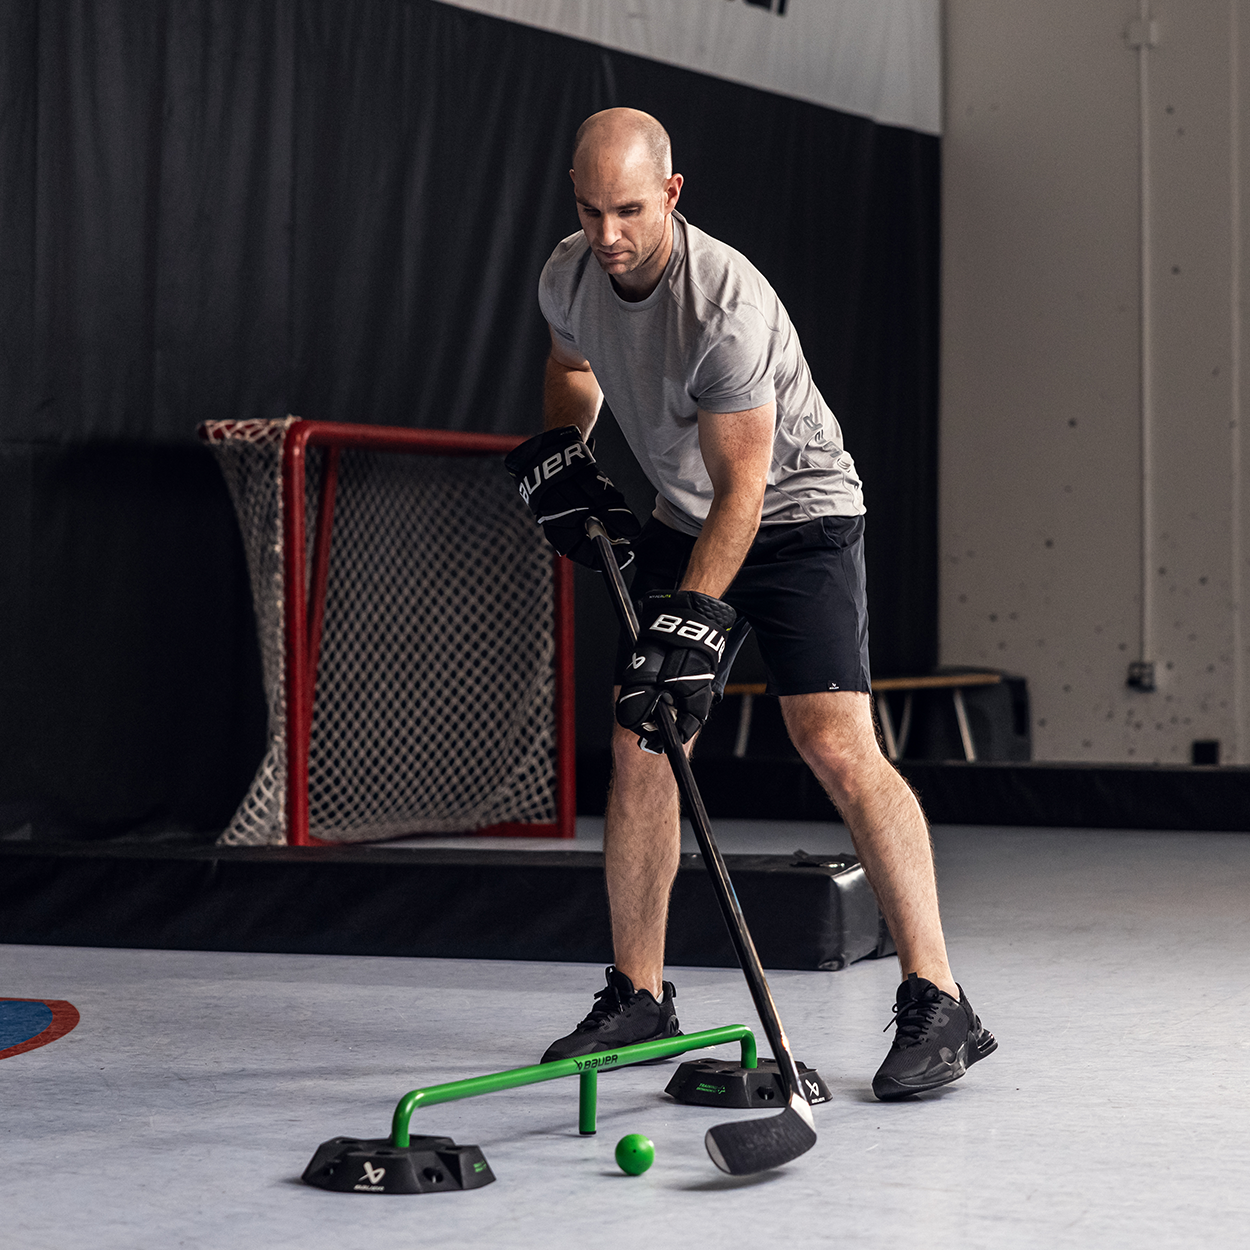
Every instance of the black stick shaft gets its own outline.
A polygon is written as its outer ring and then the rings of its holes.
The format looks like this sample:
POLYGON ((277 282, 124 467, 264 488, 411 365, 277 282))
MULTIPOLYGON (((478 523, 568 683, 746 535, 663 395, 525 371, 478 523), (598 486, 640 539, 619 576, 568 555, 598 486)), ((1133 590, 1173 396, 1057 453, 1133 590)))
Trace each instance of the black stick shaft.
MULTIPOLYGON (((663 702, 657 708, 657 718, 667 757, 692 824, 724 919, 757 1012, 771 1046, 788 1096, 795 1094, 806 1101, 796 1065, 761 964, 722 855, 712 833, 710 822, 683 746, 677 733, 674 709, 663 702)), ((635 642, 639 635, 639 624, 605 530, 593 517, 587 523, 587 533, 595 543, 618 617, 635 642)))

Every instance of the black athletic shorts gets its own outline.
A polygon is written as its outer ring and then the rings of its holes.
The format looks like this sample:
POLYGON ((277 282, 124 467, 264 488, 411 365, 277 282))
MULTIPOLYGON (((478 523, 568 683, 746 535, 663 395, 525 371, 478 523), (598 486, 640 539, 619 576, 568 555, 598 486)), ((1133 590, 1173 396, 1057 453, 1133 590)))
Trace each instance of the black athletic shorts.
MULTIPOLYGON (((735 608, 739 618, 731 630, 713 689, 721 696, 736 654, 750 631, 755 630, 761 655, 769 674, 768 692, 779 696, 843 690, 870 691, 866 586, 863 552, 864 517, 825 516, 802 524, 762 526, 739 572, 723 598, 735 608)), ((651 518, 634 544, 637 566, 630 593, 636 601, 652 591, 678 588, 696 540, 651 518)), ((619 685, 632 651, 632 643, 622 634, 617 653, 616 680, 619 685)))

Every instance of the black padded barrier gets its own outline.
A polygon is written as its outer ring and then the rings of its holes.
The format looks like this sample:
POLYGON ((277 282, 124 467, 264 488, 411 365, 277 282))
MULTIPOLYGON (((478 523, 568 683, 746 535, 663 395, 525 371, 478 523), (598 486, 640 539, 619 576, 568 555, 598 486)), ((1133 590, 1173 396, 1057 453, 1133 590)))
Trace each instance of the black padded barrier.
MULTIPOLYGON (((611 963, 612 947, 601 853, 580 851, 485 851, 368 846, 302 849, 0 843, 0 943, 611 963)), ((859 865, 828 867, 775 855, 727 855, 726 860, 763 963, 774 968, 835 970, 862 958, 891 951, 873 895, 859 865)), ((707 874, 698 855, 683 855, 672 896, 666 958, 671 965, 737 967, 734 953, 707 874)))

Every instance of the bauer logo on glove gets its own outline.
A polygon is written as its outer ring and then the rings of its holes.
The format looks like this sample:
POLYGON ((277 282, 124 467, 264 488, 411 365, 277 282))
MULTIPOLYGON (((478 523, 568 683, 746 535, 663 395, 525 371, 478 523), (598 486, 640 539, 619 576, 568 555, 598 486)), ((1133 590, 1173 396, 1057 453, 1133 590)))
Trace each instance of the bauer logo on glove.
POLYGON ((737 619, 733 607, 718 598, 691 591, 650 593, 639 606, 639 621, 645 622, 629 662, 616 707, 617 723, 639 735, 641 748, 655 754, 662 750, 656 719, 656 707, 662 702, 673 705, 680 740, 687 743, 703 726, 716 699, 713 690, 717 667, 725 651, 727 633, 737 619))
MULTIPOLYGON (((532 494, 544 484, 577 462, 581 465, 594 463, 587 446, 579 439, 566 445, 564 452, 550 456, 534 467, 532 471, 518 480, 518 488, 522 499, 529 505, 532 494)), ((610 480, 600 477, 610 486, 610 480)))
POLYGON ((503 461, 516 483, 521 497, 542 527, 548 540, 558 553, 595 570, 599 567, 596 548, 585 532, 585 521, 593 515, 602 523, 612 543, 618 565, 624 569, 633 558, 630 542, 642 529, 622 495, 598 467, 577 426, 548 431, 517 446, 503 461))
POLYGON ((724 634, 706 623, 669 614, 660 614, 649 628, 649 632, 656 634, 673 634, 678 637, 702 644, 713 651, 718 662, 723 655, 726 640, 724 634))

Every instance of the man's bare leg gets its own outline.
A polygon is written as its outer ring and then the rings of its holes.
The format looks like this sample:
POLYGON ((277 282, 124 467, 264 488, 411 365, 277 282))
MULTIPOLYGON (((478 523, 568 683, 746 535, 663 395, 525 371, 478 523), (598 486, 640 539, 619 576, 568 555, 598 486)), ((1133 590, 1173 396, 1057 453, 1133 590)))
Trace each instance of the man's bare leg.
POLYGON ((661 995, 668 902, 680 855, 680 806, 677 788, 667 758, 642 752, 637 735, 616 726, 613 735, 613 776, 607 804, 604 841, 605 863, 616 967, 630 979, 636 989, 647 989, 658 1001, 661 995))
POLYGON ((868 694, 849 692, 834 692, 782 697, 780 703, 790 737, 842 815, 897 946, 903 978, 914 972, 958 1000, 959 992, 949 966, 939 910, 928 824, 911 789, 882 753, 877 741, 868 694))

